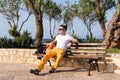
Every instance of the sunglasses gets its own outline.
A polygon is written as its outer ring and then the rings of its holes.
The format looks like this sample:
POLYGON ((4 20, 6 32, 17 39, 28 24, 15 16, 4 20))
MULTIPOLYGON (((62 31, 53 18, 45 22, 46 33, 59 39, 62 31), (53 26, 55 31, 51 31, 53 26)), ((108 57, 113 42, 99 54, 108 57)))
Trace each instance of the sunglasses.
POLYGON ((59 28, 59 30, 63 30, 65 29, 59 28))

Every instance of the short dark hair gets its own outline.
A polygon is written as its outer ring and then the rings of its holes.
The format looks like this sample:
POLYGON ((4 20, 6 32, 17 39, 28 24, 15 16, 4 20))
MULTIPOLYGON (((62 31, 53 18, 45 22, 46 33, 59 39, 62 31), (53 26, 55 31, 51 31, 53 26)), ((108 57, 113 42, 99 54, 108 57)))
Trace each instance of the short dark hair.
POLYGON ((62 27, 66 30, 67 30, 67 26, 62 24, 62 25, 59 26, 62 27))

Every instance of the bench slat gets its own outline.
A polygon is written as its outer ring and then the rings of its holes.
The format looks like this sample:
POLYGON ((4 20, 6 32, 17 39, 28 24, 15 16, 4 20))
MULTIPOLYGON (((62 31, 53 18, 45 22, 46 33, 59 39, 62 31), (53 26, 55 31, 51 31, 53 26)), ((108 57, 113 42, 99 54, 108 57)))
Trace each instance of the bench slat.
POLYGON ((91 49, 89 50, 93 49, 91 50, 95 49, 96 50, 97 49, 102 50, 106 50, 106 48, 104 47, 77 47, 79 48, 75 47, 71 47, 71 49, 77 49, 75 48, 80 49, 88 49, 86 50, 91 49))
MULTIPOLYGON (((79 47, 81 45, 85 46, 83 45, 87 46, 85 45, 94 46, 106 46, 106 44, 104 43, 78 43, 79 47)), ((73 44, 73 46, 75 45, 77 44, 73 44)))
POLYGON ((105 56, 103 55, 82 55, 78 54, 74 54, 72 55, 68 55, 67 57, 67 55, 63 58, 82 58, 85 59, 83 58, 88 59, 94 59, 105 58, 105 56))
MULTIPOLYGON (((106 52, 106 46, 105 48, 106 44, 104 43, 78 43, 78 45, 74 44, 73 43, 71 49, 67 49, 70 51, 67 51, 67 54, 70 53, 70 55, 68 55, 68 58, 94 58, 98 59, 96 58, 105 56, 106 52)), ((36 56, 42 56, 46 54, 44 54, 36 54, 36 56)), ((46 46, 46 43, 45 44, 46 46)))
POLYGON ((105 51, 93 51, 81 50, 76 51, 78 50, 72 50, 71 52, 76 54, 85 53, 97 54, 101 54, 99 53, 104 54, 107 52, 105 51))
POLYGON ((41 56, 41 57, 45 55, 46 54, 32 54, 36 56, 41 56))

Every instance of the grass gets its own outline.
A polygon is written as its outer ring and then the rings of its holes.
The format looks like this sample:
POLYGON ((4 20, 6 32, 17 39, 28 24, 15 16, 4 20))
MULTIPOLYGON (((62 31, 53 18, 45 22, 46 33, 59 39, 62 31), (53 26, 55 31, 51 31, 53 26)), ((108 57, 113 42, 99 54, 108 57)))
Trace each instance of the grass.
POLYGON ((107 53, 113 54, 112 53, 120 54, 120 49, 118 48, 111 48, 113 49, 109 49, 108 48, 107 53))

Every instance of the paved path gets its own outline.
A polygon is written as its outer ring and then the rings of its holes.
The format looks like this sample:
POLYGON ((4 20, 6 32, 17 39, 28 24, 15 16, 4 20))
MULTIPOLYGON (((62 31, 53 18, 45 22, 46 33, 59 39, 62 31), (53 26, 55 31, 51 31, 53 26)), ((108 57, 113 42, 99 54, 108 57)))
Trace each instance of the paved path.
POLYGON ((87 71, 85 70, 71 68, 65 67, 59 67, 55 73, 49 74, 48 72, 50 68, 50 67, 46 65, 44 69, 40 74, 40 75, 37 76, 29 73, 29 71, 31 68, 35 68, 35 65, 33 64, 0 64, 0 80, 120 80, 120 76, 119 74, 107 73, 100 72, 94 71, 92 71, 92 76, 87 76, 87 71))

